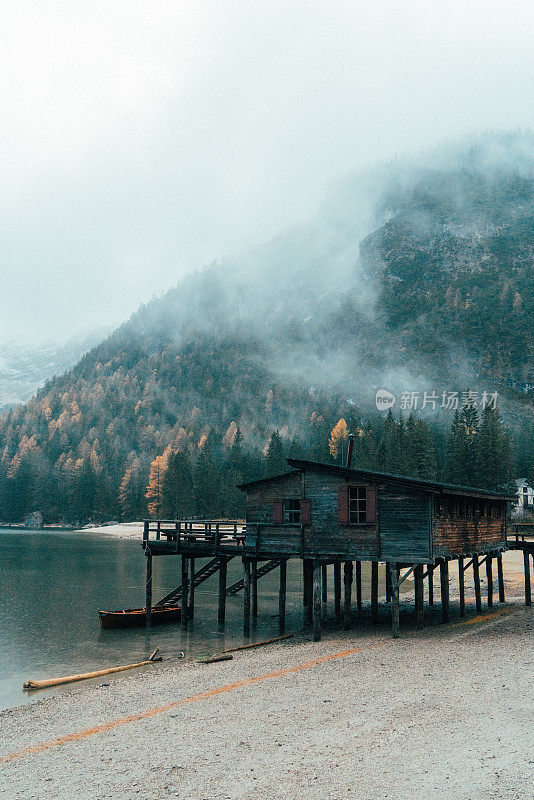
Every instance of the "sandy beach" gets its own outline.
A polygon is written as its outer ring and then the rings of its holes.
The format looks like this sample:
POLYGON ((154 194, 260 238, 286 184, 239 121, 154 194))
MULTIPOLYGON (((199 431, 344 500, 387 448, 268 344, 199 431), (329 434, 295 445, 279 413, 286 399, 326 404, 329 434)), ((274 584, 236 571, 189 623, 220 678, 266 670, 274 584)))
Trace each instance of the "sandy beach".
POLYGON ((406 604, 401 639, 392 640, 385 623, 375 628, 358 622, 346 633, 327 628, 322 642, 312 643, 302 633, 280 644, 234 654, 234 660, 208 665, 181 662, 175 653, 165 653, 167 661, 138 671, 73 686, 34 704, 1 713, 1 797, 7 800, 49 799, 103 800, 158 799, 168 797, 217 800, 282 799, 344 800, 348 798, 491 800, 530 798, 532 786, 533 719, 532 694, 534 647, 532 611, 521 604, 517 553, 506 554, 507 603, 477 617, 471 604, 468 618, 462 622, 453 603, 451 625, 439 624, 439 608, 425 609, 428 625, 420 631, 413 629, 406 604))

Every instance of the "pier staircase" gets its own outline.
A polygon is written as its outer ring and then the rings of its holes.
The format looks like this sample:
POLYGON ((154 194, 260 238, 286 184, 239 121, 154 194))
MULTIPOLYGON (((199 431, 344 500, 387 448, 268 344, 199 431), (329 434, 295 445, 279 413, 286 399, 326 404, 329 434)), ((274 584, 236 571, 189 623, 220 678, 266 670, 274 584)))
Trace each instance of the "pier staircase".
MULTIPOLYGON (((267 574, 276 568, 280 566, 282 559, 275 559, 264 563, 257 568, 257 579, 267 574)), ((244 588, 244 582, 242 578, 227 588, 226 593, 229 596, 234 596, 244 588)))
MULTIPOLYGON (((194 589, 202 583, 217 572, 220 570, 221 558, 217 557, 212 559, 201 567, 195 574, 193 580, 194 589)), ((181 598, 182 585, 179 585, 157 603, 156 606, 160 606, 169 603, 173 602, 181 598)), ((231 560, 233 556, 227 557, 227 561, 231 560)))

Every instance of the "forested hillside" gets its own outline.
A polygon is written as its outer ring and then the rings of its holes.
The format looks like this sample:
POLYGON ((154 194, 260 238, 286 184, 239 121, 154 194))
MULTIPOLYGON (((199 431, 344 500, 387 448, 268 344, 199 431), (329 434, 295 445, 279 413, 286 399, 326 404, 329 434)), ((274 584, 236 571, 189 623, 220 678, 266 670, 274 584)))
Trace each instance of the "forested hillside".
POLYGON ((83 521, 113 516, 136 517, 146 514, 148 500, 152 512, 206 515, 239 514, 243 500, 233 486, 240 481, 283 468, 286 454, 342 459, 341 449, 328 439, 340 419, 356 434, 358 464, 397 472, 489 484, 503 483, 517 472, 534 476, 532 399, 534 210, 534 147, 530 137, 488 137, 477 146, 432 160, 432 166, 395 165, 347 182, 325 206, 317 220, 227 264, 215 264, 187 278, 161 298, 153 300, 63 376, 50 382, 28 404, 12 409, 0 419, 0 520, 18 520, 29 511, 41 509, 49 520, 83 521), (511 429, 511 439, 491 412, 475 419, 415 408, 394 419, 376 411, 373 398, 377 386, 394 391, 499 391, 502 415, 511 429), (466 474, 465 463, 480 465, 466 474))

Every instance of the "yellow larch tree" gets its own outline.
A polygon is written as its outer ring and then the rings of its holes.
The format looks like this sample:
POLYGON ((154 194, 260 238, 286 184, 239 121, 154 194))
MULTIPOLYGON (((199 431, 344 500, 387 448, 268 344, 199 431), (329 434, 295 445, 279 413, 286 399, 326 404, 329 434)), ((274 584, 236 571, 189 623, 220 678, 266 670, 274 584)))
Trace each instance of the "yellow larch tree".
POLYGON ((343 460, 345 446, 348 439, 348 427, 344 418, 341 418, 332 429, 329 440, 329 452, 335 460, 341 454, 343 460))

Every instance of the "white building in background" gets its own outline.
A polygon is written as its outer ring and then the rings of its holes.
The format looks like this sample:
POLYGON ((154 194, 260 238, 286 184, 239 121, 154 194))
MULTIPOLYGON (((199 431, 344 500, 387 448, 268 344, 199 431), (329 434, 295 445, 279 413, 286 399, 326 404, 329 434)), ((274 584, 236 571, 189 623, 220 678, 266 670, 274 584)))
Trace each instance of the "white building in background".
POLYGON ((518 517, 523 516, 525 513, 534 512, 534 488, 529 483, 526 478, 520 478, 515 481, 517 488, 517 498, 515 506, 512 510, 513 516, 518 517))

